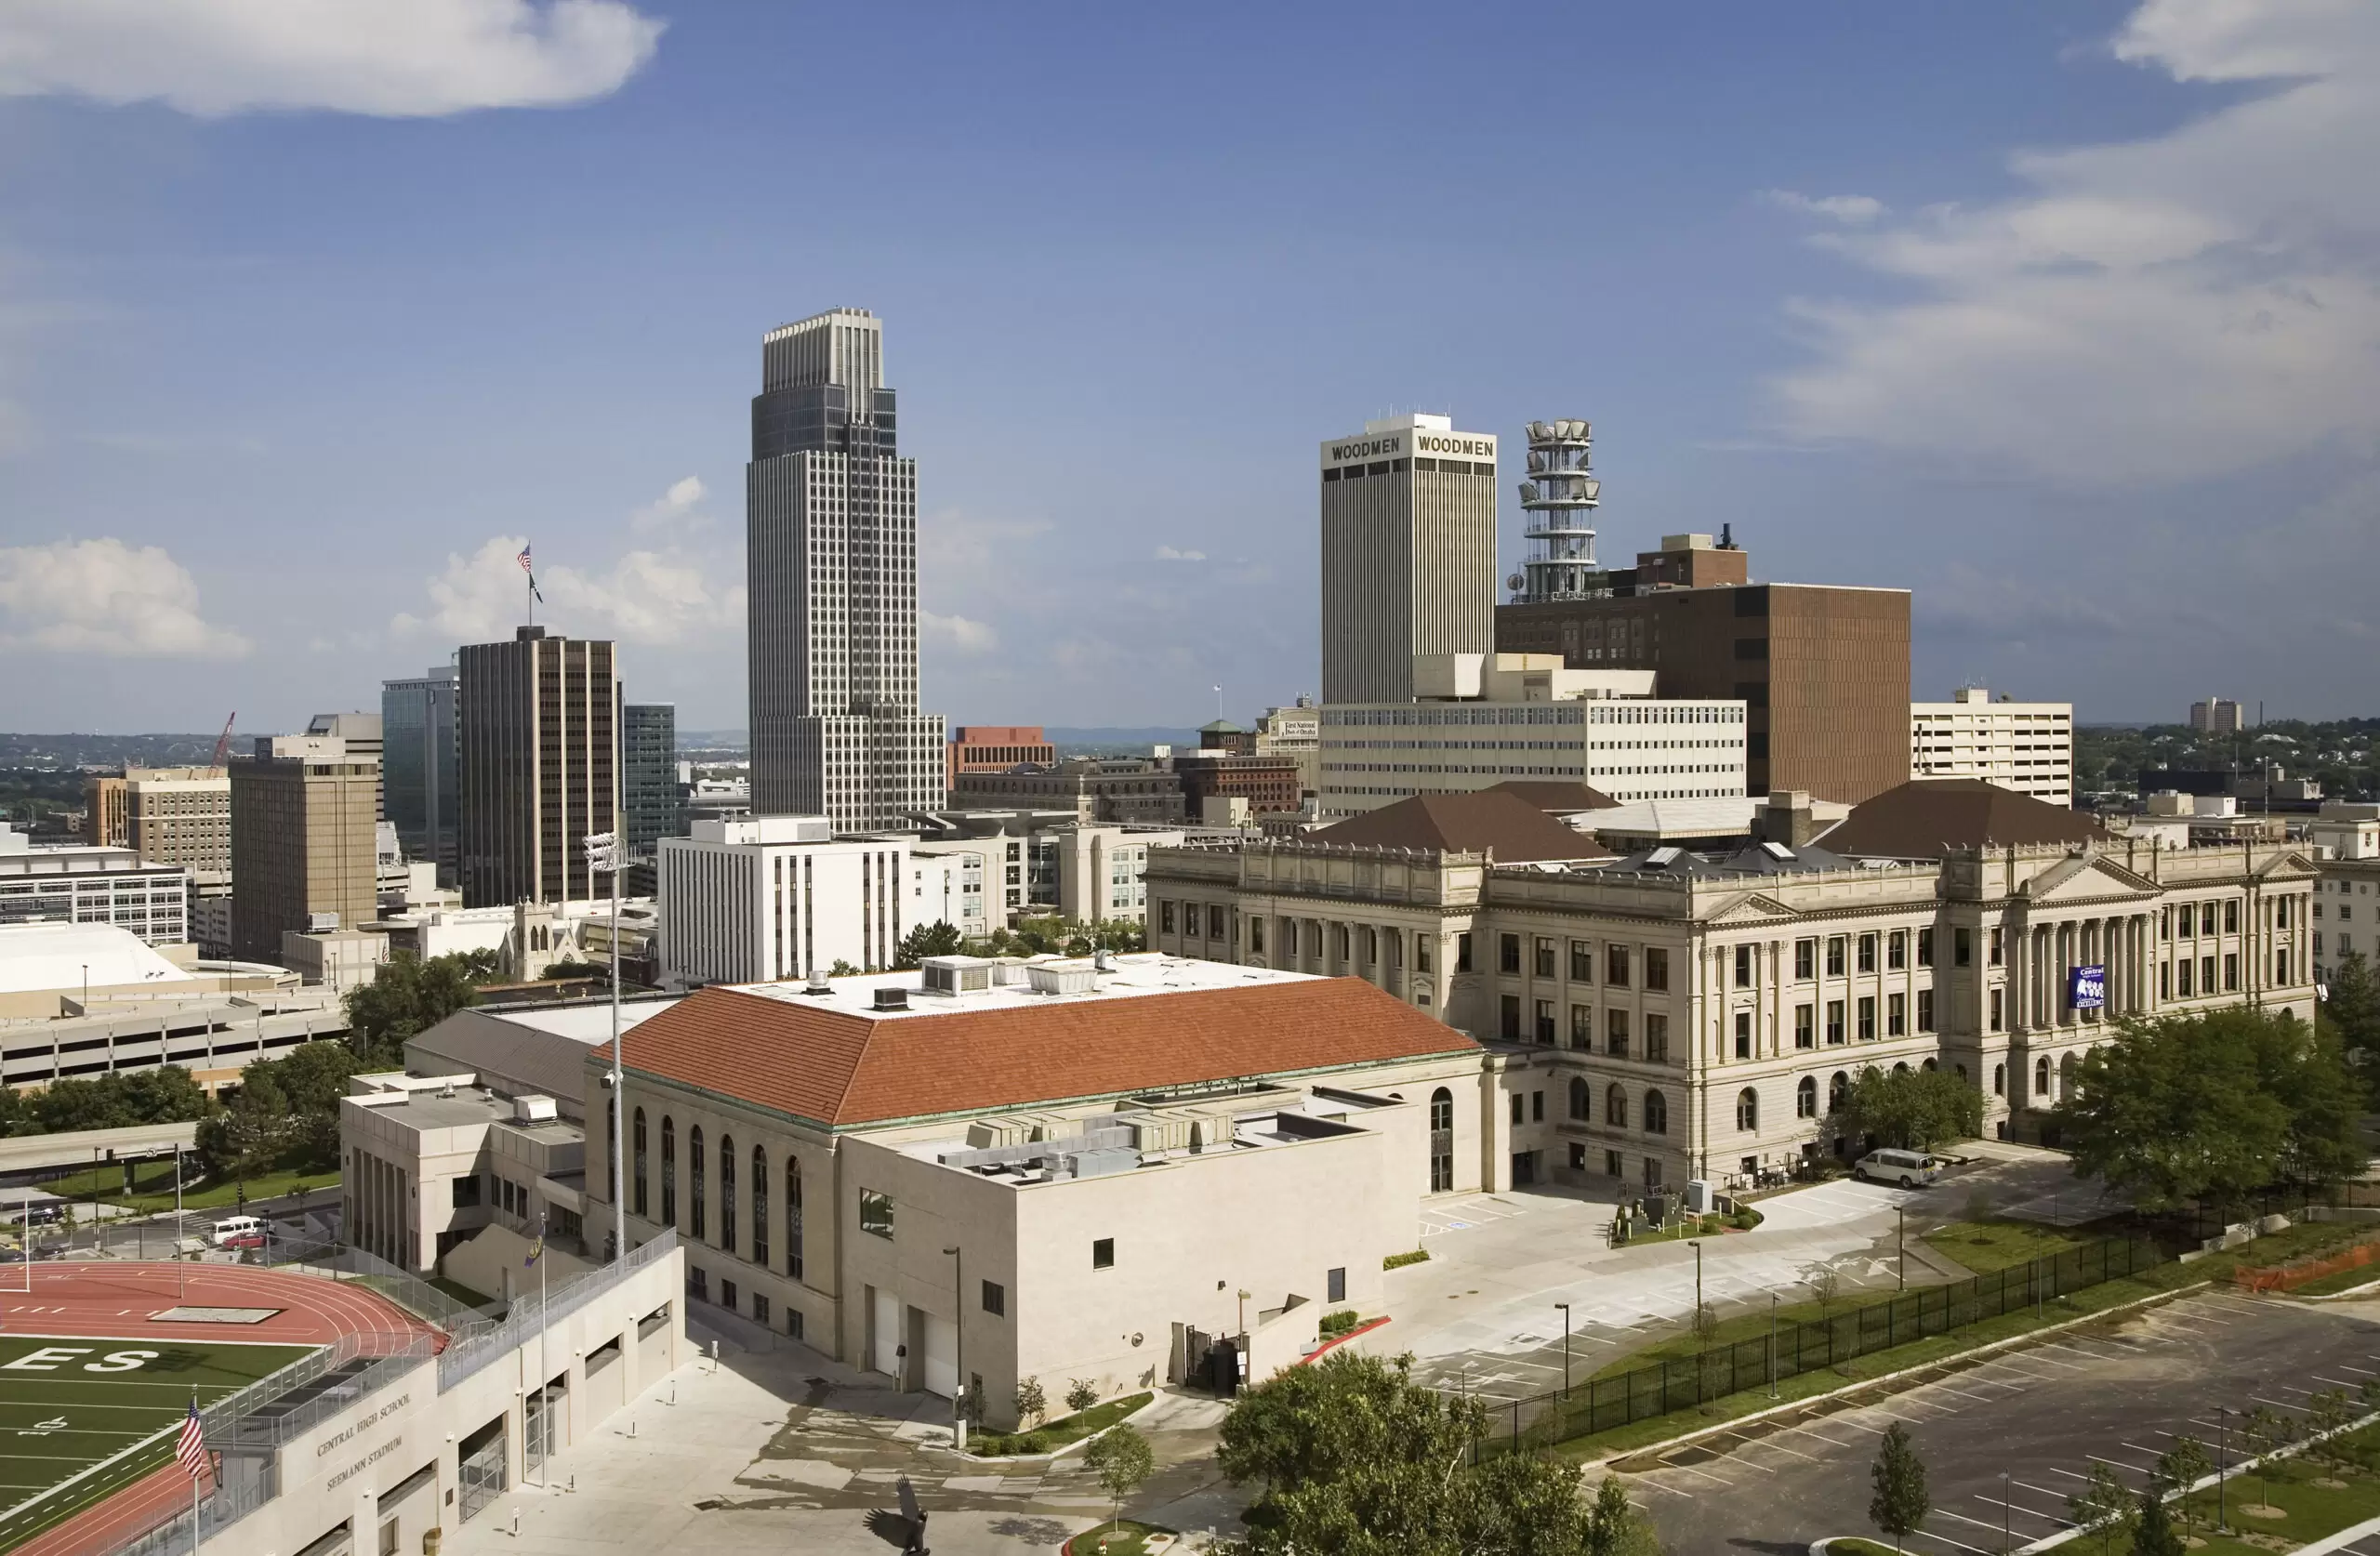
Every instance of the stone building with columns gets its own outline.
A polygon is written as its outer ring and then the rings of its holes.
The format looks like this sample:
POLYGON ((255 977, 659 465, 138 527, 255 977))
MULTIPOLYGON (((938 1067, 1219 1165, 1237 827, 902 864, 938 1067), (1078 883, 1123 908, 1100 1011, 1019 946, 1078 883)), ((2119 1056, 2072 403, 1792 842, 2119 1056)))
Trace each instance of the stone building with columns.
POLYGON ((1834 845, 1860 812, 1815 843, 1807 806, 1778 796, 1761 817, 1763 839, 1726 856, 1660 848, 1617 860, 1507 862, 1494 849, 1333 843, 1331 828, 1301 839, 1153 851, 1147 875, 1153 950, 1368 980, 1501 1050, 1512 1141, 1499 1187, 1555 1180, 1615 1189, 1730 1179, 1851 1147, 1824 1131, 1831 1101, 1865 1066, 1945 1067, 1982 1090, 1988 1131, 2036 1139, 2080 1059, 2119 1019, 2249 1002, 2312 1017, 2311 861, 2287 844, 2163 851, 2072 832, 2071 814, 2009 793, 2016 810, 1945 788, 1885 805, 1911 831, 1893 850, 1856 854, 1834 845))

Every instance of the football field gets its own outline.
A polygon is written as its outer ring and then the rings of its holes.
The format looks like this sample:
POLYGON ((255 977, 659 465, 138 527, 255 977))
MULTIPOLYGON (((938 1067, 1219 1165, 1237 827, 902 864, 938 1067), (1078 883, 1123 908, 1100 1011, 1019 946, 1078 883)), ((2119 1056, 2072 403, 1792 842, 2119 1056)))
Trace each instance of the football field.
POLYGON ((0 1334, 0 1552, 7 1550, 172 1460, 175 1439, 193 1395, 202 1408, 304 1356, 312 1347, 173 1339, 124 1339, 0 1334))

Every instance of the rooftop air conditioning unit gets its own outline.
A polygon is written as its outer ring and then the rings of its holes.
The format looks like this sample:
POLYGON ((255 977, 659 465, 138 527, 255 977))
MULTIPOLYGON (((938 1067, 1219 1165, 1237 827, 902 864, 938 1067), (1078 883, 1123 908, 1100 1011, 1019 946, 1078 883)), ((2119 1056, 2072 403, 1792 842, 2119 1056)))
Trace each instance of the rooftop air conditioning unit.
POLYGON ((879 1012, 892 1011, 904 1011, 909 1009, 908 1000, 908 990, 905 987, 879 987, 874 991, 874 1009, 879 1012))
POLYGON ((557 1102, 551 1096, 540 1094, 525 1094, 514 1098, 514 1118, 516 1122, 548 1122, 556 1120, 558 1116, 557 1102))

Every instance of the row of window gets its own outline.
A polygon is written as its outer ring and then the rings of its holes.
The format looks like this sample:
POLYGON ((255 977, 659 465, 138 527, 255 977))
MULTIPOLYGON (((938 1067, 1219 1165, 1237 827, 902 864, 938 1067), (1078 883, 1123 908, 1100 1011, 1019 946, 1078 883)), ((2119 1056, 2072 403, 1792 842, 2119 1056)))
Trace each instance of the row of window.
MULTIPOLYGON (((665 1114, 660 1120, 659 1220, 697 1241, 708 1241, 707 1154, 701 1127, 688 1130, 688 1219, 681 1224, 679 1216, 679 1158, 677 1130, 673 1118, 665 1114)), ((764 1148, 755 1144, 749 1154, 749 1246, 746 1258, 763 1268, 770 1265, 772 1221, 769 1195, 772 1180, 764 1148)), ((799 1159, 788 1151, 782 1168, 785 1273, 795 1280, 803 1278, 803 1186, 799 1159)), ((719 1232, 717 1246, 729 1254, 738 1254, 738 1195, 736 1172, 740 1157, 732 1137, 722 1134, 717 1150, 719 1232)), ((648 1184, 648 1124, 644 1108, 634 1110, 631 1202, 635 1215, 653 1220, 648 1184)))

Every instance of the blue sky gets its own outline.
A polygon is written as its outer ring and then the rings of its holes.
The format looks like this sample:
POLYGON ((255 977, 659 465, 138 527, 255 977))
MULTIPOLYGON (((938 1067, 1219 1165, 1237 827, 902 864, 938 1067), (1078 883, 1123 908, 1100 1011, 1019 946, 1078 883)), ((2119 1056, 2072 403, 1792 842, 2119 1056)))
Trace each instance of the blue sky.
MULTIPOLYGON (((927 706, 959 722, 1182 724, 1316 689, 1315 444, 1390 410, 1432 409, 1507 438, 1536 415, 1595 421, 1606 558, 1731 521, 1761 578, 1912 587, 1918 695, 1975 679, 2104 719, 2173 718, 2211 692, 2306 717, 2374 712, 2373 561, 2380 553, 2380 7, 2322 0, 1824 7, 883 7, 354 0, 335 28, 264 0, 25 0, 0 16, 0 728, 274 729, 345 705, 515 620, 520 541, 533 540, 555 626, 622 639, 631 697, 678 702, 685 727, 742 724, 741 468, 762 330, 835 304, 876 310, 920 477, 927 706)), ((1507 480, 1507 560, 1521 553, 1507 480)))

